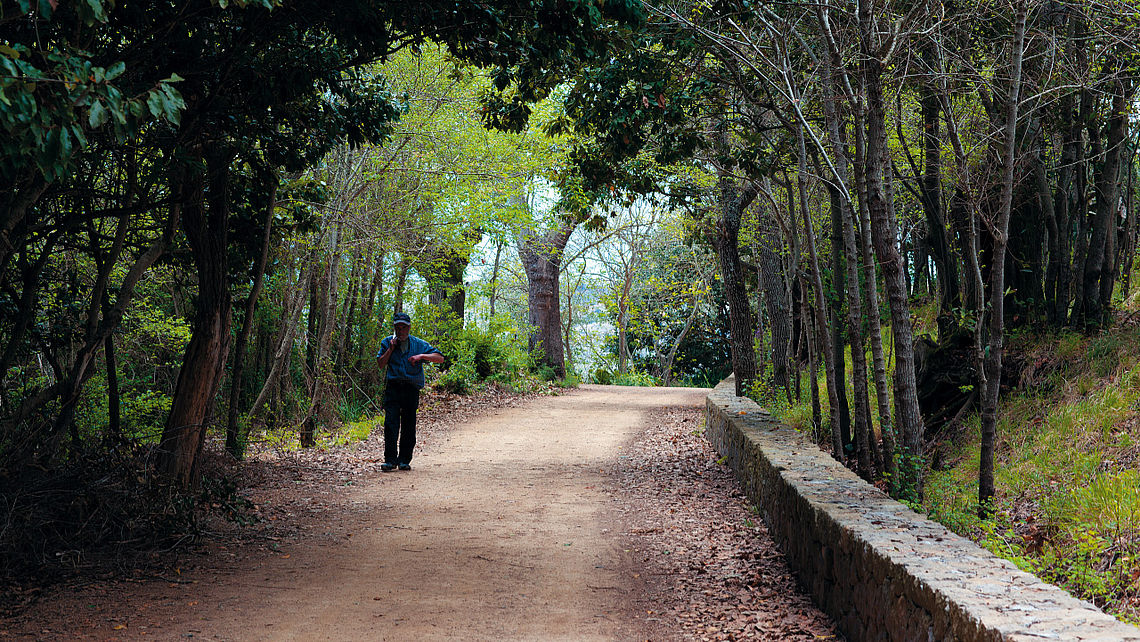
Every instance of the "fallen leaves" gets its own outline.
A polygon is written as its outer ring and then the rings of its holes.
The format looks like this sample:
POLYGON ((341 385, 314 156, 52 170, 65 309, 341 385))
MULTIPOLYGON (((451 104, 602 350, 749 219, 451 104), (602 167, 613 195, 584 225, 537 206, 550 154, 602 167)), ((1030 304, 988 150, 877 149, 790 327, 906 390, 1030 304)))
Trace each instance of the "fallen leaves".
POLYGON ((643 624, 653 640, 813 640, 838 638, 832 622, 799 591, 781 553, 770 538, 757 513, 750 506, 728 468, 702 437, 700 408, 672 408, 655 413, 644 436, 628 450, 614 474, 618 497, 617 510, 624 514, 626 547, 640 572, 631 574, 634 579, 648 583, 643 624))

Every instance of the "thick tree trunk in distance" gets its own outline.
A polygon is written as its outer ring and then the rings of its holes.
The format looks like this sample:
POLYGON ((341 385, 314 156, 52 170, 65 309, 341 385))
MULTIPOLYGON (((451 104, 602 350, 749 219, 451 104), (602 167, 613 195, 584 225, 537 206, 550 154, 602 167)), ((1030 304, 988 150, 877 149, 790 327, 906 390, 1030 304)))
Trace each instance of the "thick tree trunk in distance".
POLYGON ((226 188, 229 159, 212 156, 207 161, 211 193, 209 209, 204 206, 202 177, 192 177, 176 188, 185 204, 182 215, 182 222, 198 276, 198 293, 194 327, 177 380, 171 408, 159 446, 156 470, 161 477, 175 485, 188 487, 195 481, 197 458, 203 444, 230 347, 231 300, 228 285, 228 217, 226 188))
POLYGON ((739 254, 738 240, 742 214, 758 193, 757 187, 751 182, 740 188, 725 170, 720 170, 718 202, 719 214, 713 240, 729 309, 732 359, 735 376, 735 391, 737 396, 743 396, 756 378, 756 363, 753 342, 750 304, 745 286, 739 254))
POLYGON ((528 301, 529 321, 534 329, 529 338, 529 349, 533 352, 537 349, 541 350, 541 364, 552 368, 557 377, 565 377, 565 361, 561 333, 561 323, 559 282, 562 254, 575 228, 575 223, 563 222, 542 235, 531 232, 520 238, 518 251, 528 281, 528 301))
POLYGON ((781 257, 774 248, 780 246, 778 233, 772 229, 772 215, 758 212, 760 234, 761 238, 758 244, 758 263, 760 287, 763 292, 771 334, 770 342, 772 371, 772 384, 783 389, 787 398, 791 400, 791 389, 789 371, 789 351, 792 331, 791 314, 787 304, 787 288, 781 257))
POLYGON ((940 299, 938 322, 940 344, 948 341, 958 331, 958 320, 954 309, 961 307, 959 276, 956 261, 952 253, 943 213, 941 190, 941 139, 939 129, 939 99, 931 87, 925 87, 920 100, 920 107, 923 131, 923 172, 920 188, 927 229, 927 236, 930 254, 933 259, 937 273, 940 299))

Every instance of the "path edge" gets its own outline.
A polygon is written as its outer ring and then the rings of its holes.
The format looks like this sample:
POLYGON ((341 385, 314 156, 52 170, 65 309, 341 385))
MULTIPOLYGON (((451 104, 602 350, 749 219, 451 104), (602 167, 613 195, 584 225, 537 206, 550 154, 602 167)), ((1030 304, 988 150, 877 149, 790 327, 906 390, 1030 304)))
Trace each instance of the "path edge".
POLYGON ((1057 587, 1045 583, 894 500, 847 469, 803 435, 780 423, 751 399, 737 397, 732 377, 718 384, 706 398, 706 437, 734 471, 748 497, 758 506, 772 534, 804 588, 850 640, 947 641, 1112 640, 1140 642, 1140 629, 1119 621, 1057 587))

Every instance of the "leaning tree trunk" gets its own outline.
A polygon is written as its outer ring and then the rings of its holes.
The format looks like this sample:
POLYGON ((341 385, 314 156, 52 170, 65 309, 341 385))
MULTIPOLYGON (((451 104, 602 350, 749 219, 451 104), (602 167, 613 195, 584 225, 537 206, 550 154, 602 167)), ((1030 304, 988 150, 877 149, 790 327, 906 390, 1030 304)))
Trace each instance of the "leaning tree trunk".
MULTIPOLYGON (((902 493, 913 498, 921 498, 923 469, 922 463, 924 426, 918 403, 912 331, 905 270, 898 246, 899 237, 891 197, 886 186, 886 173, 889 168, 882 83, 883 62, 868 52, 868 57, 863 64, 865 88, 867 96, 865 177, 867 186, 867 201, 872 239, 881 265, 891 316, 891 326, 895 342, 895 379, 897 423, 907 465, 899 470, 902 493)), ((859 12, 864 31, 864 41, 869 45, 869 8, 865 3, 859 12)))
POLYGON ((565 360, 561 332, 560 289, 559 285, 561 262, 564 249, 576 227, 575 223, 564 222, 542 235, 530 232, 519 239, 519 253, 527 280, 529 322, 534 329, 530 335, 528 344, 531 351, 540 350, 540 364, 550 367, 559 378, 565 377, 565 360))
POLYGON ((226 188, 230 158, 212 155, 207 162, 210 184, 209 208, 205 206, 202 177, 193 175, 176 188, 184 205, 182 223, 198 278, 198 292, 193 333, 186 350, 173 396, 172 404, 158 449, 156 472, 171 484, 189 487, 195 479, 197 459, 203 444, 230 347, 231 299, 228 284, 228 214, 226 188))
POLYGON ((240 399, 244 375, 246 346, 253 324, 254 315, 262 287, 269 251, 276 200, 277 186, 275 182, 270 189, 260 257, 254 267, 254 277, 252 286, 246 302, 243 320, 235 346, 227 414, 226 439, 226 450, 236 459, 241 459, 244 450, 239 432, 238 420, 240 399))

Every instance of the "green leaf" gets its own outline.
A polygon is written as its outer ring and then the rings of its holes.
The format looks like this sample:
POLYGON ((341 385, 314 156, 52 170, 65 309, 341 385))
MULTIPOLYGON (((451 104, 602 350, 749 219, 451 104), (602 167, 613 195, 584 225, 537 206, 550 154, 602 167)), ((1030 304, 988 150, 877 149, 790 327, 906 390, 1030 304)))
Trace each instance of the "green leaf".
POLYGON ((108 18, 107 17, 106 11, 101 0, 86 0, 86 4, 90 11, 89 17, 86 21, 89 25, 95 22, 106 22, 108 18))
POLYGON ((120 61, 114 64, 105 71, 104 78, 108 81, 113 80, 125 72, 126 68, 125 63, 120 61))
POLYGON ((163 115, 163 101, 161 93, 157 90, 153 90, 148 94, 147 101, 147 106, 152 116, 156 118, 161 118, 163 115))
POLYGON ((92 105, 88 113, 88 124, 90 128, 97 129, 107 122, 109 118, 109 113, 100 101, 95 101, 92 105))
POLYGON ((163 80, 162 82, 167 83, 172 83, 181 82, 185 79, 176 73, 172 73, 169 77, 163 80))

